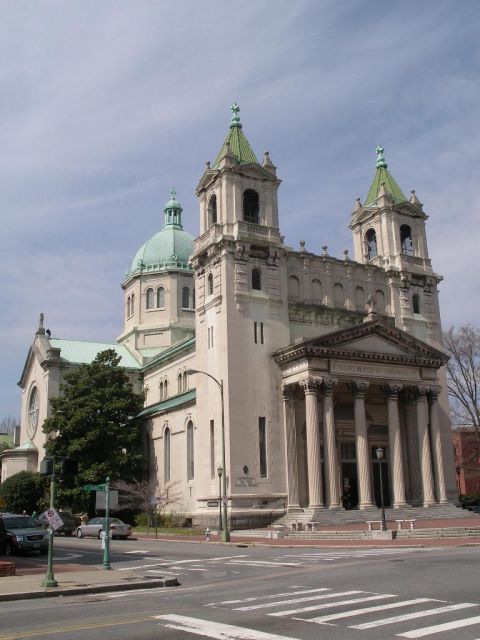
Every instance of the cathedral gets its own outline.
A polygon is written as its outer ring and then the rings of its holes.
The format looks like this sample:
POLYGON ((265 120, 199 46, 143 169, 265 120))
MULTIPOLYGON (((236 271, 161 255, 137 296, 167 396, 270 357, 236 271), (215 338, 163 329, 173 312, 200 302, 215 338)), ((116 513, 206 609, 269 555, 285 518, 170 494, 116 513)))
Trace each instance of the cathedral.
POLYGON ((81 363, 91 362, 99 351, 114 347, 136 390, 145 394, 144 418, 149 468, 160 489, 174 485, 176 498, 169 508, 190 524, 215 526, 222 509, 233 529, 264 524, 285 513, 317 521, 330 512, 365 512, 379 507, 381 484, 386 506, 399 510, 410 507, 434 509, 457 501, 438 292, 440 277, 432 268, 427 249, 426 214, 414 190, 407 198, 389 171, 382 147, 377 147, 373 180, 363 203, 357 198, 349 223, 353 238, 353 256, 332 257, 325 245, 320 256, 307 250, 303 241, 296 250, 286 244, 279 225, 277 194, 281 181, 267 151, 260 162, 246 138, 236 103, 227 134, 213 163, 207 163, 195 190, 199 205, 200 234, 196 239, 182 227, 182 208, 173 189, 164 209, 164 226, 137 250, 123 280, 124 312, 122 333, 112 345, 50 337, 41 318, 19 382, 22 392, 20 445, 1 454, 2 480, 21 470, 37 470, 44 455, 43 421, 50 413, 49 399, 57 395, 65 373, 81 363), (382 464, 377 464, 380 449, 383 454, 382 464))

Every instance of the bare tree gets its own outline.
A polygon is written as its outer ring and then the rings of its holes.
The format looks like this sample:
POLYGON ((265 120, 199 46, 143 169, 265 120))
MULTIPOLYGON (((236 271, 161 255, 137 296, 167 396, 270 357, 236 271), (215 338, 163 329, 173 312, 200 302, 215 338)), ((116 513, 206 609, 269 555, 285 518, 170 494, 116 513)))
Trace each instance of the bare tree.
POLYGON ((15 434, 15 429, 17 422, 15 418, 11 415, 4 417, 0 422, 0 433, 9 435, 14 436, 15 434))
POLYGON ((119 491, 119 503, 121 508, 129 508, 138 509, 147 514, 148 526, 154 526, 155 522, 156 516, 162 513, 168 505, 176 501, 178 496, 173 489, 175 483, 169 483, 164 488, 159 488, 155 479, 150 480, 136 481, 131 483, 127 483, 123 481, 117 481, 111 487, 119 491))
POLYGON ((444 344, 445 350, 450 359, 447 365, 448 387, 449 392, 453 427, 468 427, 474 430, 480 439, 480 332, 478 328, 467 325, 456 329, 452 326, 444 335, 444 344))

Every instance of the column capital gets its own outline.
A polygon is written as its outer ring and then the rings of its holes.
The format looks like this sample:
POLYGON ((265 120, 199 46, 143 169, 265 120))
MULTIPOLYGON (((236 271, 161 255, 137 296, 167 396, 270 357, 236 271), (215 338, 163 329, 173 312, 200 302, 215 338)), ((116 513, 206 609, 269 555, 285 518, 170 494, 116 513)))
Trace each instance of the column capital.
POLYGON ((398 398, 398 395, 402 389, 402 385, 397 383, 388 383, 382 387, 387 397, 392 398, 398 398))
POLYGON ((441 391, 441 386, 437 385, 433 385, 435 386, 430 387, 429 393, 429 397, 432 403, 437 401, 441 391))
POLYGON ((320 387, 321 382, 322 381, 312 377, 309 377, 299 381, 299 384, 304 391, 305 394, 312 394, 316 395, 320 387))
POLYGON ((293 401, 294 399, 295 386, 291 384, 282 384, 282 401, 286 402, 293 401))
POLYGON ((368 381, 358 380, 354 381, 349 385, 352 392, 355 397, 364 397, 367 391, 370 384, 368 381))
POLYGON ((420 384, 415 387, 414 391, 417 399, 426 399, 427 394, 431 392, 433 386, 429 385, 424 385, 420 384))
POLYGON ((333 395, 335 386, 337 385, 338 381, 337 379, 331 378, 323 378, 322 381, 322 385, 321 389, 324 394, 324 395, 329 396, 333 395))

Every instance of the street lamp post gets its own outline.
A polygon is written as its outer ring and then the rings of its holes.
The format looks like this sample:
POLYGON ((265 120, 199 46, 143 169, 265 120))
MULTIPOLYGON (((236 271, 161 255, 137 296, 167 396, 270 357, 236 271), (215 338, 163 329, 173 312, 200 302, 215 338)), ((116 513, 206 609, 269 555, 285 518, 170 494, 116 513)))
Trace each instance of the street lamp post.
POLYGON ((105 486, 105 514, 103 527, 104 531, 104 535, 103 540, 104 544, 103 565, 104 570, 111 570, 110 559, 110 477, 107 476, 105 486))
POLYGON ((380 493, 381 505, 381 529, 383 532, 387 530, 385 514, 384 498, 383 479, 383 475, 384 453, 384 449, 380 447, 376 449, 376 453, 377 461, 379 465, 380 493))
POLYGON ((219 531, 222 531, 222 490, 221 488, 222 486, 221 482, 222 480, 223 469, 220 465, 217 470, 217 472, 219 480, 219 531))
POLYGON ((185 371, 187 375, 199 373, 205 375, 214 381, 219 388, 221 397, 221 435, 222 457, 223 478, 221 502, 222 503, 223 513, 222 541, 230 542, 230 533, 228 529, 227 508, 227 490, 226 481, 227 477, 226 468, 225 439, 224 399, 224 389, 223 380, 220 381, 209 373, 201 370, 189 369, 185 371))

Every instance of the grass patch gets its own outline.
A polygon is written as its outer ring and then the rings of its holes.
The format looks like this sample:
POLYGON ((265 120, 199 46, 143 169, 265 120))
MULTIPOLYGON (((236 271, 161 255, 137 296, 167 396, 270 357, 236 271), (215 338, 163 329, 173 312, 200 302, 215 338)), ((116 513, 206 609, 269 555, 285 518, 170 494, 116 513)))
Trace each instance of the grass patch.
POLYGON ((204 535, 204 531, 199 529, 195 529, 179 527, 158 527, 156 530, 155 527, 141 526, 132 528, 134 533, 142 533, 151 534, 155 535, 156 531, 160 535, 170 535, 189 536, 193 536, 204 535))

